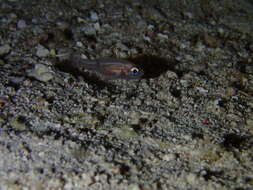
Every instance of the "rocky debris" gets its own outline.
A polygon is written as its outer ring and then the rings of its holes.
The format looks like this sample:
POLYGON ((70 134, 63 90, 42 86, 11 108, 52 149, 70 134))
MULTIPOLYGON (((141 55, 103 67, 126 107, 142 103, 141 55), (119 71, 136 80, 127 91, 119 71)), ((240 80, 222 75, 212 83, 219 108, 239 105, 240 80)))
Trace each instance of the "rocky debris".
POLYGON ((8 54, 11 50, 11 49, 10 45, 6 44, 1 46, 0 47, 0 56, 2 56, 8 54))
POLYGON ((54 77, 53 73, 49 68, 48 66, 41 64, 35 64, 33 69, 28 70, 27 72, 27 76, 34 78, 37 80, 38 80, 42 82, 47 82, 53 79, 54 77))
POLYGON ((44 47, 40 45, 38 45, 37 48, 36 55, 39 57, 47 57, 49 54, 50 53, 49 50, 44 47))

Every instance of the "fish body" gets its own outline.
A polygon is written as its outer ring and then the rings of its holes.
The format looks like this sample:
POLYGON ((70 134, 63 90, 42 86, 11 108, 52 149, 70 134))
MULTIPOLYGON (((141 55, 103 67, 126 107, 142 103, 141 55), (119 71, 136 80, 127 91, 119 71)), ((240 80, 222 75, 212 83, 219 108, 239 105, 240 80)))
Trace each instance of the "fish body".
POLYGON ((81 59, 81 57, 79 56, 72 56, 71 59, 71 65, 78 69, 85 72, 93 72, 98 74, 106 79, 112 80, 113 79, 124 79, 128 80, 133 79, 139 79, 143 76, 144 72, 133 63, 129 61, 121 59, 111 58, 102 58, 94 60, 85 59, 81 59))

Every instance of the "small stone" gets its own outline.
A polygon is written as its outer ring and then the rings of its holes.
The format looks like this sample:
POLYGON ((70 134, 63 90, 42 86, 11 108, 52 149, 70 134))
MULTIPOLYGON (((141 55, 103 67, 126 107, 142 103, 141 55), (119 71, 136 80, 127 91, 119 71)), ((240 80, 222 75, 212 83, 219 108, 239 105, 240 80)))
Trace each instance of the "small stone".
POLYGON ((207 94, 208 92, 208 90, 202 87, 195 87, 197 91, 198 89, 199 93, 203 94, 207 94))
POLYGON ((56 54, 56 50, 55 49, 51 49, 49 53, 50 56, 55 56, 56 54))
POLYGON ((166 154, 161 158, 165 161, 169 161, 177 159, 176 158, 175 154, 166 154))
POLYGON ((1 56, 5 55, 9 53, 11 49, 10 45, 6 44, 2 46, 0 46, 0 56, 1 56))
POLYGON ((205 45, 203 44, 199 41, 200 42, 197 42, 195 46, 194 51, 198 52, 202 52, 205 48, 205 45))
POLYGON ((85 173, 81 174, 82 181, 85 183, 83 184, 87 186, 92 183, 92 174, 90 173, 85 173))
POLYGON ((197 73, 199 73, 206 70, 206 65, 203 63, 199 63, 192 65, 191 70, 197 73))
POLYGON ((96 34, 96 30, 94 26, 95 25, 86 25, 82 27, 82 31, 87 35, 91 36, 96 34))
POLYGON ((68 23, 64 21, 58 21, 56 24, 56 25, 59 29, 64 31, 65 30, 70 28, 69 23, 68 23))
POLYGON ((84 47, 83 43, 81 41, 77 41, 76 44, 76 46, 81 48, 84 47))
POLYGON ((118 42, 116 45, 117 48, 123 51, 128 51, 129 49, 127 46, 122 43, 118 42))
POLYGON ((253 64, 249 64, 245 66, 245 72, 248 74, 253 74, 253 64))
POLYGON ((6 97, 1 97, 0 95, 0 108, 6 106, 7 104, 8 106, 10 102, 8 98, 6 97))
POLYGON ((193 185, 197 183, 197 176, 195 174, 191 173, 186 176, 186 180, 188 183, 193 185))
POLYGON ((150 24, 147 26, 148 31, 149 30, 151 30, 155 28, 155 26, 150 24))
POLYGON ((168 36, 164 34, 160 33, 157 34, 157 35, 159 39, 163 40, 167 40, 168 38, 168 36))
POLYGON ((84 59, 88 59, 88 56, 84 54, 81 54, 81 58, 84 59))
POLYGON ((249 45, 249 49, 253 54, 253 43, 249 45))
POLYGON ((95 22, 97 23, 94 23, 94 29, 97 31, 99 31, 101 27, 100 26, 99 22, 95 22))
POLYGON ((9 80, 9 85, 15 87, 19 87, 22 82, 24 81, 24 77, 10 77, 9 80))
POLYGON ((20 131, 25 130, 27 129, 26 122, 26 118, 23 116, 19 116, 17 117, 11 118, 9 122, 12 128, 18 130, 22 130, 20 131))
POLYGON ((4 60, 0 59, 0 65, 4 65, 5 64, 4 60))
POLYGON ((168 70, 165 74, 165 77, 168 79, 177 79, 178 77, 177 73, 176 73, 172 71, 168 70))
POLYGON ((219 40, 216 38, 206 33, 204 35, 204 41, 206 45, 213 48, 218 47, 219 43, 219 40))
POLYGON ((253 127, 253 119, 247 119, 246 122, 246 126, 251 127, 253 127))
POLYGON ((150 37, 146 36, 147 35, 143 35, 143 39, 148 42, 152 42, 151 41, 150 37))
POLYGON ((130 116, 131 117, 130 122, 131 125, 138 125, 140 121, 140 113, 139 112, 135 112, 135 111, 131 113, 130 116))
POLYGON ((19 20, 17 24, 17 27, 21 29, 25 28, 26 26, 27 28, 27 25, 25 21, 23 20, 19 20))
POLYGON ((129 139, 133 138, 138 137, 138 134, 129 126, 123 126, 119 128, 115 128, 113 131, 114 134, 118 137, 122 139, 129 139))
POLYGON ((193 19, 194 15, 193 17, 193 13, 189 12, 183 12, 183 14, 186 18, 191 19, 193 19))
POLYGON ((194 61, 194 57, 193 56, 189 54, 185 54, 184 57, 185 61, 189 62, 190 61, 194 61))
POLYGON ((142 101, 138 98, 134 100, 133 103, 133 104, 138 106, 142 104, 142 101))
POLYGON ((84 18, 78 17, 77 20, 78 23, 86 23, 86 20, 84 18))
POLYGON ((96 21, 100 18, 98 18, 98 15, 95 11, 91 11, 90 13, 90 17, 91 21, 96 21))
POLYGON ((132 184, 130 185, 129 185, 128 189, 131 190, 140 190, 140 187, 136 184, 132 184))
POLYGON ((42 82, 47 82, 54 78, 52 71, 50 71, 48 67, 42 64, 36 64, 34 68, 28 71, 27 74, 28 76, 36 79, 42 82))
POLYGON ((218 27, 218 32, 220 36, 224 36, 225 31, 224 30, 224 29, 220 27, 219 29, 218 27))
POLYGON ((145 20, 143 20, 140 16, 140 19, 137 23, 137 28, 140 29, 144 29, 145 28, 146 30, 147 24, 145 20))
POLYGON ((253 102, 248 102, 247 105, 251 108, 253 109, 253 102))
POLYGON ((182 79, 181 78, 180 83, 183 87, 188 87, 189 86, 189 82, 186 80, 182 79))
POLYGON ((237 93, 235 88, 231 87, 227 87, 225 93, 227 97, 231 97, 236 95, 236 93, 237 93))
POLYGON ((37 48, 36 55, 39 57, 47 57, 49 54, 50 53, 48 49, 47 49, 41 45, 38 45, 37 48))
POLYGON ((10 13, 9 16, 9 18, 14 19, 18 18, 16 17, 18 16, 14 13, 10 13))

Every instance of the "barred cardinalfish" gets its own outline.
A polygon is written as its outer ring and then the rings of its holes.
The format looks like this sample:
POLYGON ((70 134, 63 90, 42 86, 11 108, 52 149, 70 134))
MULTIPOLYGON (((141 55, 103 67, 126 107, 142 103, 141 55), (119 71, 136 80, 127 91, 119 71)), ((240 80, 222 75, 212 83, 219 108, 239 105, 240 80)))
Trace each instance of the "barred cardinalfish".
POLYGON ((114 58, 101 58, 93 60, 86 59, 82 59, 79 55, 71 55, 70 58, 70 62, 71 66, 80 71, 85 72, 93 73, 93 72, 98 74, 104 78, 109 80, 118 79, 124 79, 128 80, 133 79, 139 79, 143 76, 144 72, 132 62, 126 60, 114 58))

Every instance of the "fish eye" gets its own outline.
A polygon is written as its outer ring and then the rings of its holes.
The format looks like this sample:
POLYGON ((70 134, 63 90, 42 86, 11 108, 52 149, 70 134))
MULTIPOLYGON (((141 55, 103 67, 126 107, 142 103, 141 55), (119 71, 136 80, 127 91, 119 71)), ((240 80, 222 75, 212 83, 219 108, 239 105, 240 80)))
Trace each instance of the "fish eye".
POLYGON ((138 68, 134 67, 132 69, 131 67, 131 72, 134 76, 138 75, 140 71, 139 70, 138 68))

